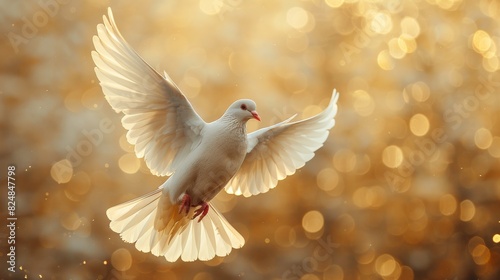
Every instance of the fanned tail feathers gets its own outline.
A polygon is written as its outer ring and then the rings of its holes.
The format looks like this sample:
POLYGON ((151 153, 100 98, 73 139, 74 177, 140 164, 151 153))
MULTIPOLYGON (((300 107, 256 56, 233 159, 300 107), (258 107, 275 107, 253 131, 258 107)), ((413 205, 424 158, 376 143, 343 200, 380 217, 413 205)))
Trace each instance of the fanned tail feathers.
POLYGON ((210 209, 208 213, 200 222, 191 219, 196 208, 191 207, 189 214, 179 213, 179 205, 171 203, 169 198, 162 193, 162 189, 158 189, 143 196, 108 209, 106 213, 111 222, 110 226, 112 230, 120 234, 123 240, 130 243, 135 243, 135 247, 142 252, 150 252, 157 256, 164 256, 167 261, 174 262, 180 257, 183 261, 193 261, 198 259, 203 261, 212 259, 216 256, 227 256, 233 248, 241 248, 244 244, 244 239, 209 202, 210 209))

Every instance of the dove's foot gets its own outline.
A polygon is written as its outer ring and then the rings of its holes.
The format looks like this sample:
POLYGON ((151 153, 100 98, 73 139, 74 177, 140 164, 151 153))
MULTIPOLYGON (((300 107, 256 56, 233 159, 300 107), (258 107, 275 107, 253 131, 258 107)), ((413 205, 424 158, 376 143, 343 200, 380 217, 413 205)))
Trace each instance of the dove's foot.
POLYGON ((200 222, 207 214, 209 210, 209 206, 206 202, 202 202, 202 203, 198 209, 196 210, 195 211, 192 219, 194 219, 199 216, 198 222, 200 222))
POLYGON ((191 205, 191 198, 188 194, 184 194, 184 195, 181 202, 179 209, 179 214, 183 212, 183 210, 186 214, 186 216, 189 212, 191 205))

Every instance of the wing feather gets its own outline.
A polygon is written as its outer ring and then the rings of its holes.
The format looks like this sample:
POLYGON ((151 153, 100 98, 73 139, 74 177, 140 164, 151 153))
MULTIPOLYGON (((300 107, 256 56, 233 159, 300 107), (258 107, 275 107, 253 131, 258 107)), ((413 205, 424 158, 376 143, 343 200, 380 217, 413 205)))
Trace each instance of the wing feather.
POLYGON ((248 144, 247 156, 239 170, 226 186, 225 190, 229 193, 247 197, 261 193, 265 193, 276 186, 279 180, 283 179, 287 176, 294 174, 296 170, 304 166, 306 162, 313 158, 316 150, 323 146, 329 134, 329 130, 333 127, 335 123, 334 118, 337 112, 337 107, 338 93, 334 90, 328 107, 322 112, 317 115, 307 119, 294 122, 290 122, 293 117, 275 125, 255 131, 247 136, 248 144))
POLYGON ((162 76, 143 60, 126 41, 120 33, 113 18, 112 10, 108 8, 108 17, 103 16, 103 23, 97 26, 97 35, 92 38, 96 50, 91 53, 96 66, 95 71, 106 99, 115 111, 125 113, 121 123, 128 132, 126 136, 129 143, 135 146, 135 153, 139 158, 143 158, 153 174, 161 176, 170 175, 175 171, 182 159, 200 143, 205 123, 194 110, 189 102, 179 89, 166 74, 162 76))

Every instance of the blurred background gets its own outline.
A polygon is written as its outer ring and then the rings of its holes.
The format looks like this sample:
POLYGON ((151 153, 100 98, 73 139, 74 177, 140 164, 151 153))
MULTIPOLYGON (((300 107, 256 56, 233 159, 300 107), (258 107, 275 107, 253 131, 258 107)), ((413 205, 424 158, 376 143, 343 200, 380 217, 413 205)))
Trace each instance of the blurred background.
POLYGON ((16 166, 16 273, 7 272, 7 230, 2 225, 2 279, 302 279, 500 279, 500 102, 499 98, 500 80, 500 2, 493 0, 362 1, 350 0, 271 1, 215 0, 183 1, 158 0, 134 1, 87 1, 65 0, 16 1, 0 0, 0 99, 0 167, 2 215, 6 221, 7 166, 16 166), (245 199, 221 192, 214 202, 227 219, 246 238, 246 245, 227 256, 206 262, 169 263, 163 258, 140 252, 109 229, 105 209, 155 189, 166 179, 151 175, 142 159, 137 159, 120 123, 121 115, 114 113, 105 100, 93 70, 91 56, 92 38, 108 6, 112 7, 119 29, 136 51, 158 71, 167 71, 206 121, 216 120, 235 99, 251 98, 257 102, 262 122, 249 121, 249 131, 273 124, 298 112, 300 119, 320 112, 327 104, 334 87, 341 93, 336 124, 324 146, 306 166, 265 194, 245 199))

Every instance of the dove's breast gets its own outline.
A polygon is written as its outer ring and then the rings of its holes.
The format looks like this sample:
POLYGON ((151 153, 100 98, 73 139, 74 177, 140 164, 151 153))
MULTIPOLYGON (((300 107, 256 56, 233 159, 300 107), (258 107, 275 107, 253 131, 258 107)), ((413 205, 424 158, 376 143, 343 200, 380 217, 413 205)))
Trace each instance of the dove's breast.
POLYGON ((198 172, 195 184, 192 189, 187 191, 187 193, 206 202, 211 200, 219 191, 223 189, 229 180, 233 177, 240 167, 246 155, 247 144, 245 131, 243 129, 239 131, 228 130, 219 131, 213 135, 207 135, 207 142, 202 142, 199 148, 203 151, 197 160, 198 172))
POLYGON ((207 132, 203 135, 203 139, 199 146, 191 153, 166 183, 172 202, 179 199, 185 193, 191 196, 192 204, 196 205, 202 202, 208 202, 223 188, 239 169, 246 155, 247 143, 245 129, 210 129, 209 126, 207 132))

